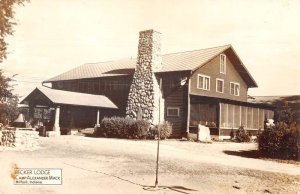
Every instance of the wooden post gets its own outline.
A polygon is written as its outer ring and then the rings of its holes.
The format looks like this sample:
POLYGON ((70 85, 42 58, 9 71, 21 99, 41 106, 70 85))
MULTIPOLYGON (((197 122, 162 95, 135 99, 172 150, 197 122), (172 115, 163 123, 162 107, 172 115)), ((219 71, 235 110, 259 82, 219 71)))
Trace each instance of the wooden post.
POLYGON ((60 132, 59 120, 60 118, 60 106, 57 106, 55 112, 55 117, 53 131, 61 133, 60 132))
POLYGON ((98 108, 97 113, 97 123, 95 124, 99 125, 100 115, 100 110, 98 108))

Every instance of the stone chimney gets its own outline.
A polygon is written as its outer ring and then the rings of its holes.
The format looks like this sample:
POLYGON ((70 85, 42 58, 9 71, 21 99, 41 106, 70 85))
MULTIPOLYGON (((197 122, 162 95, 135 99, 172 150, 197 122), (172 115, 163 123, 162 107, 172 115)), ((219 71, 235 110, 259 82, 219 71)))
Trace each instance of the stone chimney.
POLYGON ((139 40, 137 62, 135 71, 127 102, 126 114, 132 118, 149 120, 151 123, 156 124, 163 120, 163 104, 161 96, 161 91, 159 86, 160 80, 157 79, 154 73, 157 69, 158 71, 162 66, 161 46, 160 33, 153 30, 148 30, 139 32, 139 40))

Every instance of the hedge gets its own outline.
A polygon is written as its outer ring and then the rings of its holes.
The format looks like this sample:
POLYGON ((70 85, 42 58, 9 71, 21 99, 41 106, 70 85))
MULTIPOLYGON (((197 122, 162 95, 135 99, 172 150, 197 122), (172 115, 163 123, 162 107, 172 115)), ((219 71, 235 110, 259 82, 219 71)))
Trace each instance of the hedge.
POLYGON ((260 135, 259 133, 258 140, 258 145, 259 143, 258 149, 262 156, 274 158, 300 160, 300 125, 294 123, 289 125, 285 123, 282 122, 278 123, 273 127, 263 130, 260 135))
POLYGON ((99 137, 123 138, 130 139, 147 139, 145 138, 153 139, 157 137, 157 128, 159 128, 161 133, 161 138, 164 139, 170 137, 170 136, 172 132, 172 125, 168 122, 164 122, 158 125, 159 126, 154 126, 150 127, 151 125, 149 121, 143 120, 135 120, 131 118, 127 117, 126 118, 120 117, 113 117, 109 118, 105 117, 106 118, 103 118, 100 124, 100 127, 96 127, 94 132, 94 136, 99 137))

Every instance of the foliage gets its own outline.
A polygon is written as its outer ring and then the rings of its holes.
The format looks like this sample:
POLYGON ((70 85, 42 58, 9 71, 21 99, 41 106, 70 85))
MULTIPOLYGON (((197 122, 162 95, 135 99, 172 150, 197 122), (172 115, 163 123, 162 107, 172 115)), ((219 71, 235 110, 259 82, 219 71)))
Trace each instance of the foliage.
POLYGON ((172 133, 172 125, 171 123, 167 121, 164 121, 158 125, 157 128, 159 129, 160 133, 160 137, 161 139, 165 139, 170 137, 172 133))
POLYGON ((5 38, 9 35, 13 35, 13 26, 16 25, 16 21, 14 19, 14 13, 15 15, 14 9, 13 11, 15 5, 24 5, 24 1, 25 2, 30 0, 1 0, 0 3, 0 63, 6 58, 7 50, 7 43, 5 40, 5 38))
POLYGON ((250 142, 251 137, 250 137, 249 133, 245 130, 243 126, 241 126, 236 132, 235 140, 238 142, 250 142))
POLYGON ((273 127, 265 129, 258 137, 259 149, 260 153, 264 156, 268 157, 286 159, 293 159, 300 160, 300 125, 295 123, 289 124, 287 124, 283 122, 279 122, 273 127))
POLYGON ((286 97, 283 97, 280 99, 273 102, 272 104, 275 108, 274 120, 278 122, 284 122, 288 124, 291 124, 295 122, 299 124, 300 124, 300 97, 298 96, 290 96, 286 97))
POLYGON ((133 128, 130 130, 134 133, 132 134, 131 134, 133 138, 137 139, 141 139, 142 138, 146 139, 147 135, 147 131, 149 130, 150 124, 148 121, 144 120, 135 120, 133 125, 133 128))
POLYGON ((172 125, 167 121, 165 121, 156 126, 154 126, 150 127, 150 123, 148 121, 144 120, 135 120, 128 117, 125 118, 121 117, 113 117, 109 118, 105 117, 106 118, 103 118, 100 124, 100 127, 96 127, 95 132, 94 130, 94 135, 98 137, 111 137, 115 138, 138 139, 155 139, 155 137, 158 137, 158 130, 159 128, 160 132, 161 139, 165 139, 170 137, 172 133, 172 125))
POLYGON ((17 110, 18 101, 18 97, 12 94, 12 88, 9 84, 9 83, 11 80, 11 78, 4 76, 2 70, 0 70, 0 123, 7 124, 11 121, 15 119, 18 114, 18 108, 17 110))
POLYGON ((134 120, 130 118, 114 117, 109 118, 105 117, 101 122, 100 125, 101 126, 96 128, 94 135, 96 136, 120 138, 130 138, 139 139, 146 138, 148 129, 149 129, 150 125, 151 124, 147 121, 143 120, 134 120))
POLYGON ((209 122, 204 126, 211 128, 215 128, 216 127, 216 123, 214 122, 209 122))
POLYGON ((147 136, 149 139, 153 139, 158 138, 158 128, 160 131, 160 139, 166 139, 170 137, 172 133, 172 125, 171 123, 167 121, 164 121, 156 126, 151 127, 148 132, 147 136))
POLYGON ((235 130, 231 129, 230 134, 230 139, 233 140, 234 138, 234 131, 235 130))
POLYGON ((12 92, 12 90, 10 86, 9 87, 9 83, 12 79, 3 75, 3 72, 0 68, 0 104, 6 103, 4 102, 9 98, 13 97, 12 92))

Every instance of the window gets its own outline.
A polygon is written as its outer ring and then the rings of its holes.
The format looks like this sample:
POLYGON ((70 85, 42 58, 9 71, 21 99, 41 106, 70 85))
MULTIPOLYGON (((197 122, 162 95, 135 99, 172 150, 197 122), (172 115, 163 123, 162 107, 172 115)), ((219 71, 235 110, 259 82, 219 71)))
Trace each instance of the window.
POLYGON ((220 73, 226 74, 226 55, 222 54, 220 56, 220 73))
POLYGON ((209 90, 210 90, 210 77, 205 75, 198 74, 198 78, 197 87, 198 89, 209 90))
POLYGON ((168 107, 167 110, 167 116, 174 117, 179 117, 180 108, 178 107, 168 107))
POLYGON ((224 80, 222 79, 218 79, 217 77, 216 82, 216 92, 223 93, 224 93, 224 80))
POLYGON ((239 83, 231 82, 230 83, 230 94, 232 95, 239 96, 240 94, 240 84, 239 83))

